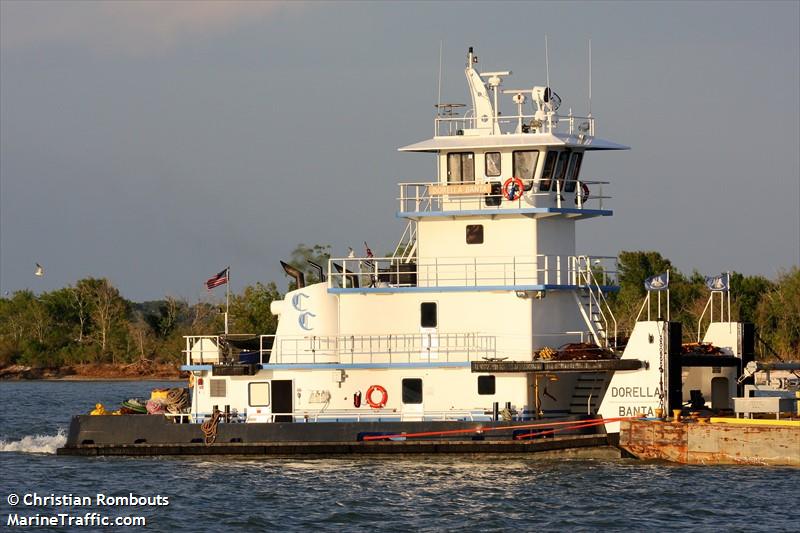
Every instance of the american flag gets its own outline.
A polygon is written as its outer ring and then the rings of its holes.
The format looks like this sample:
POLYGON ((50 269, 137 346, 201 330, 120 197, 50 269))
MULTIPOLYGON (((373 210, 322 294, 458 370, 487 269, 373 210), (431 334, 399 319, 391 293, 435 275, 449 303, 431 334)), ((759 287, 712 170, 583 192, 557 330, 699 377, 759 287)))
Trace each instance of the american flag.
POLYGON ((228 283, 228 277, 229 267, 210 278, 206 282, 206 286, 209 291, 218 286, 228 283))

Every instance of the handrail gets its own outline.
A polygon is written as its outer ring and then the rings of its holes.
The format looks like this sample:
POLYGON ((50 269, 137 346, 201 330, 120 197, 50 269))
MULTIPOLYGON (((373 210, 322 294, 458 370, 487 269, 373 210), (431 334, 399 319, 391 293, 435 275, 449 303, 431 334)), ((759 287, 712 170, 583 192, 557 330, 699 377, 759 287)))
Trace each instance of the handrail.
POLYGON ((492 412, 484 409, 462 409, 410 412, 398 408, 386 409, 371 409, 367 411, 363 409, 329 409, 322 407, 318 411, 312 409, 296 410, 284 412, 272 412, 252 415, 248 413, 247 418, 266 417, 274 421, 276 417, 284 417, 291 416, 294 421, 313 422, 342 419, 354 419, 358 422, 366 420, 371 421, 388 418, 421 418, 428 421, 465 420, 473 421, 480 420, 491 420, 492 412))
MULTIPOLYGON (((566 130, 570 135, 587 133, 591 136, 595 136, 596 118, 590 115, 580 116, 571 113, 566 115, 552 114, 543 121, 538 120, 535 114, 527 114, 503 115, 497 117, 497 125, 514 125, 513 132, 521 134, 526 132, 520 130, 522 126, 527 126, 531 129, 531 133, 551 133, 559 130, 559 124, 563 122, 567 124, 566 130), (575 120, 583 121, 588 123, 588 131, 584 132, 579 126, 576 130, 575 120), (527 120, 529 124, 522 124, 527 120)), ((453 124, 457 125, 461 124, 461 129, 474 129, 479 126, 477 117, 468 112, 463 116, 456 116, 436 115, 434 119, 434 128, 435 136, 452 136, 453 124), (441 134, 443 125, 448 126, 446 135, 441 134)), ((512 131, 505 131, 501 128, 496 134, 512 133, 512 131)))
POLYGON ((496 337, 470 332, 455 333, 403 334, 357 335, 342 334, 336 335, 282 336, 276 338, 277 349, 273 349, 274 364, 321 364, 325 363, 348 364, 368 363, 375 364, 466 362, 486 357, 491 358, 496 356, 496 337))
MULTIPOLYGON (((328 287, 333 288, 344 288, 351 285, 350 281, 358 280, 361 288, 421 287, 459 287, 549 285, 576 285, 581 267, 576 260, 577 256, 554 256, 539 254, 534 256, 440 257, 427 261, 403 264, 395 258, 356 257, 334 258, 329 259, 328 287), (333 268, 334 262, 342 271, 333 268)), ((614 284, 616 269, 602 265, 603 280, 609 285, 614 284)), ((589 260, 617 259, 605 256, 593 256, 589 260)))
POLYGON ((416 248, 417 224, 415 220, 409 220, 392 256, 393 260, 399 260, 404 263, 410 262, 412 254, 413 254, 416 248))
POLYGON ((503 194, 477 193, 460 193, 443 191, 431 192, 431 187, 463 185, 485 185, 501 181, 501 178, 454 183, 430 182, 398 182, 399 192, 398 200, 400 212, 461 211, 465 210, 498 211, 531 207, 564 207, 562 203, 569 199, 570 206, 580 210, 587 209, 586 204, 590 201, 598 201, 599 209, 603 209, 603 201, 613 197, 604 193, 603 186, 611 183, 606 180, 574 180, 575 186, 573 191, 563 191, 564 185, 573 181, 563 182, 557 179, 546 180, 539 178, 525 181, 526 185, 531 184, 530 190, 525 192, 517 199, 512 201, 505 198, 503 194), (553 190, 539 191, 540 183, 549 181, 553 190), (598 184, 597 190, 589 190, 588 194, 583 193, 584 185, 587 189, 598 184))
MULTIPOLYGON (((592 268, 592 260, 587 256, 578 256, 576 259, 578 263, 576 270, 578 275, 583 283, 575 283, 578 285, 585 285, 588 290, 589 296, 589 300, 588 317, 591 324, 595 322, 594 316, 596 312, 602 322, 606 347, 616 349, 617 329, 618 325, 605 295, 596 278, 595 273, 592 268), (613 336, 609 339, 609 325, 613 326, 613 336)), ((596 338, 599 345, 600 339, 596 338)), ((605 269, 602 274, 605 276, 605 269)))
MULTIPOLYGON (((712 305, 713 292, 707 301, 707 302, 698 320, 697 337, 697 342, 700 343, 701 341, 701 324, 704 317, 710 305, 712 305)), ((713 323, 713 307, 712 310, 712 315, 711 320, 713 323)))

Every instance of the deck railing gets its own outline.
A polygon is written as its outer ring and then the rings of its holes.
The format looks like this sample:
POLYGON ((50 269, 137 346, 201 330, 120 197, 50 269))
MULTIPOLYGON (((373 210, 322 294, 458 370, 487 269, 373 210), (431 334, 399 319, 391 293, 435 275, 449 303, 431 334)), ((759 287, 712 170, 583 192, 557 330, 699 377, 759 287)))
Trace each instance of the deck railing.
POLYGON ((398 409, 326 409, 321 406, 319 410, 309 409, 280 413, 252 413, 248 412, 245 421, 252 422, 275 422, 277 417, 291 417, 294 422, 327 422, 346 421, 351 422, 374 421, 399 421, 405 419, 432 421, 492 421, 492 411, 481 409, 468 410, 460 409, 455 409, 444 411, 433 411, 427 410, 417 413, 405 413, 398 409))
MULTIPOLYGON (((322 364, 327 363, 350 364, 378 364, 464 362, 497 357, 496 337, 467 332, 463 333, 398 334, 366 335, 326 335, 289 336, 261 335, 257 361, 261 364, 322 364)), ((184 352, 187 365, 220 363, 225 361, 222 351, 221 336, 186 336, 187 348, 184 352), (198 342, 204 339, 214 344, 201 343, 202 351, 196 349, 198 342)))
POLYGON ((611 182, 599 180, 581 180, 565 182, 558 180, 549 180, 552 190, 540 191, 541 179, 523 181, 523 185, 531 190, 525 192, 516 200, 507 200, 499 189, 501 182, 488 179, 485 181, 451 183, 427 182, 407 182, 399 183, 399 210, 403 213, 410 213, 476 211, 489 211, 494 212, 513 209, 542 208, 603 209, 604 200, 612 198, 603 189, 611 182), (495 183, 494 190, 491 183, 495 183))
POLYGON ((277 337, 270 364, 308 364, 327 363, 350 364, 379 364, 463 362, 496 357, 496 337, 474 333, 432 333, 424 334, 346 335, 287 337, 277 337))
POLYGON ((330 288, 349 288, 452 287, 510 287, 540 285, 580 286, 584 284, 583 265, 590 264, 595 277, 605 286, 616 285, 617 257, 601 256, 568 256, 540 254, 536 256, 442 258, 414 263, 403 263, 396 258, 354 257, 329 259, 328 280, 330 288))
MULTIPOLYGON (((510 133, 554 133, 558 131, 578 136, 583 135, 595 136, 596 118, 589 116, 579 116, 571 114, 564 115, 554 114, 542 120, 538 120, 535 115, 530 114, 512 115, 501 115, 497 120, 499 131, 494 131, 496 135, 510 133)), ((436 136, 448 136, 461 135, 466 130, 479 128, 486 129, 486 123, 479 120, 470 108, 463 116, 447 115, 436 115, 434 124, 436 136)))

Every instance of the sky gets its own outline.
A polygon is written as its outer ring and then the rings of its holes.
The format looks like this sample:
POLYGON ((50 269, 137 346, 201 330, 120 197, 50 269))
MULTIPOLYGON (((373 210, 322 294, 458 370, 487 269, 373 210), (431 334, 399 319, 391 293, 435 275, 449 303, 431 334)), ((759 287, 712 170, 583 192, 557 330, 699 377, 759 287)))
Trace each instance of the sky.
POLYGON ((516 88, 545 84, 545 33, 548 37, 551 85, 576 114, 587 113, 587 39, 592 41, 592 108, 600 137, 631 146, 631 151, 591 153, 584 161, 583 178, 608 180, 614 216, 578 222, 578 253, 613 256, 622 250, 658 250, 682 271, 712 274, 728 270, 771 277, 800 263, 800 2, 419 2, 101 2, 0 0, 0 295, 28 288, 38 293, 64 287, 88 276, 108 278, 129 300, 141 301, 164 298, 209 299, 203 281, 230 264, 232 291, 260 281, 287 284, 279 265, 299 243, 332 245, 334 256, 346 256, 348 245, 361 252, 365 240, 378 256, 393 250, 405 226, 396 216, 398 183, 435 180, 434 155, 397 153, 397 148, 432 136, 441 42, 443 51, 442 101, 468 102, 463 70, 466 48, 474 45, 481 70, 513 70, 505 86, 516 88), (45 266, 45 277, 33 276, 36 262, 45 266))

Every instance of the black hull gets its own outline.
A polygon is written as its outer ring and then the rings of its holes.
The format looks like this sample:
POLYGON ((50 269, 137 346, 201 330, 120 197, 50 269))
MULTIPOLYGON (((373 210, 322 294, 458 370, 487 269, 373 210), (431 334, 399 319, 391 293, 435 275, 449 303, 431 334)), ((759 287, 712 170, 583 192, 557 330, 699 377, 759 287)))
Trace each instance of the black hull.
MULTIPOLYGON (((139 456, 162 455, 248 455, 434 453, 521 453, 583 450, 578 456, 586 456, 589 449, 602 449, 601 456, 608 457, 611 443, 602 426, 565 430, 528 440, 518 440, 518 436, 534 431, 538 432, 563 427, 559 425, 531 428, 531 424, 551 424, 571 419, 539 421, 499 422, 426 421, 422 422, 332 422, 310 423, 220 423, 213 443, 206 444, 200 424, 174 424, 162 416, 150 415, 128 416, 80 416, 73 417, 65 446, 57 451, 59 455, 126 455, 139 456), (434 433, 430 435, 413 436, 400 440, 363 440, 368 436, 401 434, 434 433), (452 434, 440 434, 448 431, 460 431, 452 434)), ((570 420, 586 420, 590 417, 578 417, 570 420)))

